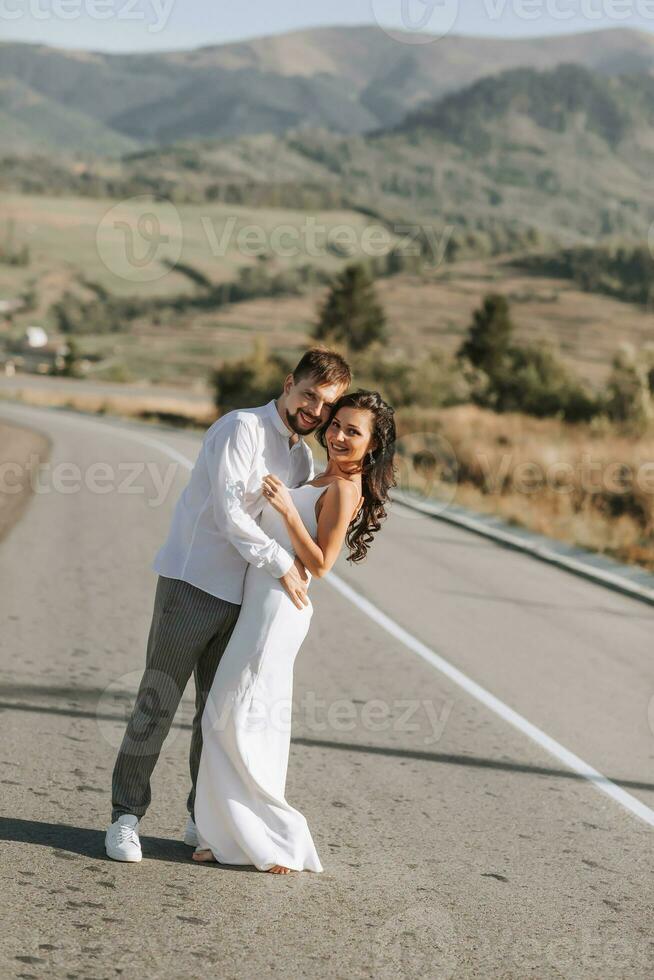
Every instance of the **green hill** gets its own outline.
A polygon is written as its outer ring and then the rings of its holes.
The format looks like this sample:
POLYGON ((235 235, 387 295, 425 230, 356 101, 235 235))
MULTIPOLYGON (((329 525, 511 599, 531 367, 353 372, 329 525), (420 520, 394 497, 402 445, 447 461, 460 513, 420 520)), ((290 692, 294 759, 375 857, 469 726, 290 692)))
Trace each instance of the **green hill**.
POLYGON ((554 133, 565 133, 576 127, 597 136, 615 148, 631 128, 644 122, 650 126, 654 109, 654 78, 647 75, 625 78, 606 78, 577 65, 560 65, 555 71, 539 72, 526 68, 520 68, 492 77, 482 79, 467 89, 432 103, 409 115, 396 131, 406 133, 423 130, 476 151, 504 143, 504 124, 508 118, 522 117, 541 130, 548 130, 554 133))
POLYGON ((97 122, 90 116, 77 110, 69 108, 16 80, 0 78, 0 130, 12 152, 19 155, 52 151, 66 154, 73 146, 77 152, 101 156, 115 156, 133 149, 137 144, 130 138, 97 122))
MULTIPOLYGON (((304 31, 187 51, 120 55, 64 50, 36 44, 0 43, 0 80, 26 88, 65 112, 78 113, 124 138, 144 145, 262 133, 283 134, 293 128, 321 128, 343 133, 360 133, 396 125, 427 101, 467 88, 478 79, 524 65, 542 71, 563 63, 578 64, 604 76, 654 69, 654 35, 623 29, 590 32, 562 37, 510 40, 449 35, 431 44, 400 44, 375 27, 342 28, 334 27, 304 31)), ((42 123, 46 131, 40 140, 36 117, 30 126, 31 138, 22 133, 21 105, 4 110, 7 123, 15 122, 16 149, 26 153, 36 144, 53 144, 46 118, 42 123)), ((72 137, 59 145, 71 152, 86 151, 86 139, 72 137)), ((99 152, 115 152, 104 138, 99 152)))
POLYGON ((645 240, 654 219, 654 78, 649 73, 607 77, 574 64, 550 70, 514 69, 473 83, 466 89, 427 103, 397 126, 367 134, 342 135, 325 130, 296 129, 282 135, 258 134, 231 139, 193 140, 131 152, 118 161, 96 158, 82 167, 45 158, 0 158, 0 186, 29 193, 73 193, 96 197, 128 197, 144 193, 188 203, 216 202, 266 208, 351 209, 397 229, 403 224, 428 226, 436 236, 451 234, 448 256, 497 254, 533 245, 590 243, 602 239, 645 240))

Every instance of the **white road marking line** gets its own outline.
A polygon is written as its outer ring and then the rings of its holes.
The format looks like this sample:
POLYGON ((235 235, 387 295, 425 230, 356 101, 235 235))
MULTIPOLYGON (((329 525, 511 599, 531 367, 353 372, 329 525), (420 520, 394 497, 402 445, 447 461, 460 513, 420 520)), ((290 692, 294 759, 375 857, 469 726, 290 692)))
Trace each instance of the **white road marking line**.
MULTIPOLYGON (((534 742, 569 769, 588 781, 615 802, 650 826, 654 826, 654 811, 599 772, 473 680, 407 631, 332 572, 323 579, 375 623, 449 679, 467 693, 534 742)), ((156 449, 178 462, 190 471, 195 463, 162 441, 138 432, 107 425, 93 419, 71 419, 104 428, 115 428, 118 435, 124 435, 135 441, 156 449)))
POLYGON ((529 738, 575 773, 586 779, 616 802, 648 824, 654 827, 654 811, 610 780, 555 740, 428 647, 335 575, 329 573, 324 580, 384 630, 481 703, 529 738))

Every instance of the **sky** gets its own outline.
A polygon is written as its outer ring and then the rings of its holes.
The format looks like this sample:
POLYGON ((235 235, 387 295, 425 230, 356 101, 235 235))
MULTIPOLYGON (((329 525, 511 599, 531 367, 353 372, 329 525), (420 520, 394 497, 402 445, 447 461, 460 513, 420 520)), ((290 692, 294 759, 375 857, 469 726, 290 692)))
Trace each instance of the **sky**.
POLYGON ((630 27, 654 32, 654 0, 0 0, 0 40, 35 41, 63 47, 108 51, 151 51, 198 47, 315 26, 376 24, 392 34, 398 28, 424 34, 423 41, 451 34, 504 37, 526 37, 609 28, 630 27))

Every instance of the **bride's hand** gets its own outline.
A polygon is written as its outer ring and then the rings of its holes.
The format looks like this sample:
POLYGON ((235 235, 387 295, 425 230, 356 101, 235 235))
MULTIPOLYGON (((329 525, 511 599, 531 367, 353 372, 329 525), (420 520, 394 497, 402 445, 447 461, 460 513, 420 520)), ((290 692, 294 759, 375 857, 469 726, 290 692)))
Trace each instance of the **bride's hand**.
POLYGON ((273 474, 268 474, 263 478, 262 485, 262 489, 265 499, 283 516, 288 516, 294 507, 293 501, 288 489, 280 479, 273 474))

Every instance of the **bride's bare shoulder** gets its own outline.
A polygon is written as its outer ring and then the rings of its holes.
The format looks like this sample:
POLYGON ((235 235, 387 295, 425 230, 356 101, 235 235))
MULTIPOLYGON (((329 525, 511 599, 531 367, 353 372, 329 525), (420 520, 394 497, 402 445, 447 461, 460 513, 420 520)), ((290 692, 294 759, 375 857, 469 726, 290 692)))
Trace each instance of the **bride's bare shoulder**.
POLYGON ((342 477, 334 477, 331 482, 327 485, 329 489, 340 494, 355 496, 357 500, 361 495, 359 486, 352 480, 342 477))
POLYGON ((339 504, 350 509, 356 513, 360 508, 362 497, 360 489, 354 481, 341 477, 335 477, 327 486, 327 492, 324 496, 328 495, 339 504))

